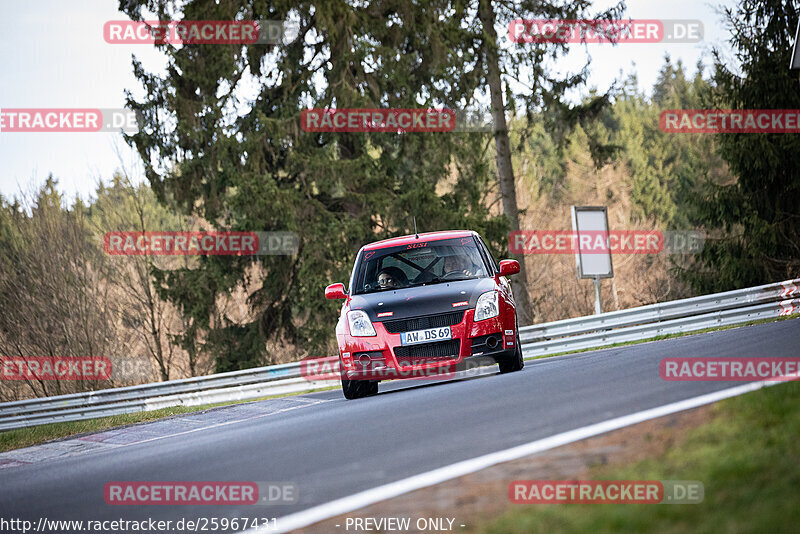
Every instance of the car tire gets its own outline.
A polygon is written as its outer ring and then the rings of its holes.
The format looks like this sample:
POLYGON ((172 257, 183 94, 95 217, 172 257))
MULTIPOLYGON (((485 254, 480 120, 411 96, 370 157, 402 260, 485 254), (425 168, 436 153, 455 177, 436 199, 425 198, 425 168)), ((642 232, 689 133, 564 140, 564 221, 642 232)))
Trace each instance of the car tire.
POLYGON ((500 372, 504 374, 521 370, 524 366, 523 356, 519 337, 517 334, 516 341, 516 345, 514 353, 509 357, 502 359, 498 362, 499 366, 500 372))
POLYGON ((378 381, 358 380, 348 380, 343 378, 341 381, 343 393, 346 399, 352 400, 378 394, 378 381))

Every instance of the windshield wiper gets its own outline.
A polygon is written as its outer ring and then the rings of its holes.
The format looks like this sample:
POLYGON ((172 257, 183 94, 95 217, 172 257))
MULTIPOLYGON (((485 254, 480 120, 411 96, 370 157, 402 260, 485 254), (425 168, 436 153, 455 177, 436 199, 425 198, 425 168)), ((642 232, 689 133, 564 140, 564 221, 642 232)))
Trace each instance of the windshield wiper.
POLYGON ((430 279, 423 282, 420 282, 412 284, 407 287, 416 287, 431 284, 435 284, 443 282, 447 282, 451 280, 446 280, 442 279, 439 277, 434 276, 434 277, 430 279))

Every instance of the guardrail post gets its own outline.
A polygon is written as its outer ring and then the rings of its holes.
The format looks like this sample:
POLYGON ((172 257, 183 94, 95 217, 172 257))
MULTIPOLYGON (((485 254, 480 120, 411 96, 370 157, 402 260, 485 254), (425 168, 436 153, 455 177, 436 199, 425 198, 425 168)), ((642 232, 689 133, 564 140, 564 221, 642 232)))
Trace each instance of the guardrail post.
POLYGON ((595 314, 598 315, 602 313, 602 309, 600 291, 600 276, 595 276, 593 280, 594 284, 595 296, 595 314))

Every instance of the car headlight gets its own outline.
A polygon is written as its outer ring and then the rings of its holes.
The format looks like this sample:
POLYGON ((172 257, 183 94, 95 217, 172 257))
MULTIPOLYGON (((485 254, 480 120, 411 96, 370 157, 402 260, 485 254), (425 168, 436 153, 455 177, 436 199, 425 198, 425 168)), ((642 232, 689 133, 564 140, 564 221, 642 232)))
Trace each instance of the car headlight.
POLYGON ((376 332, 366 312, 362 310, 351 310, 347 315, 349 326, 351 336, 358 337, 376 336, 376 332))
POLYGON ((474 321, 479 321, 498 316, 499 314, 498 291, 490 291, 480 295, 477 301, 474 317, 474 321))

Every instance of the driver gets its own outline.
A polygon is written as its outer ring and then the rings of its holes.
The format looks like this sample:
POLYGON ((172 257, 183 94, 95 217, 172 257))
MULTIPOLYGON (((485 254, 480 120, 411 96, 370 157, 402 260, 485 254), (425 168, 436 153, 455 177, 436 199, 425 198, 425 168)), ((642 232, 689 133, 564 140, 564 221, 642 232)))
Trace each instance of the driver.
POLYGON ((402 287, 407 284, 407 278, 402 270, 397 267, 393 267, 389 266, 380 271, 377 282, 380 289, 394 289, 402 287))
POLYGON ((446 276, 456 274, 467 276, 473 276, 473 266, 468 257, 462 254, 456 254, 444 257, 443 272, 443 276, 446 276))

